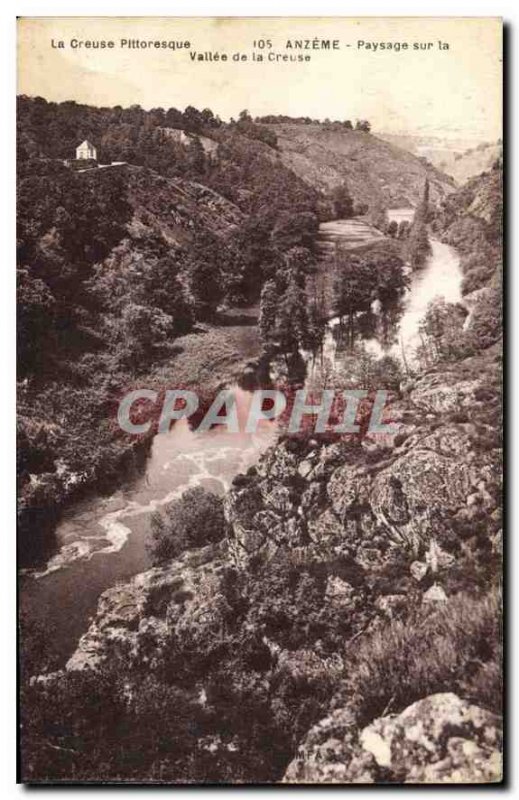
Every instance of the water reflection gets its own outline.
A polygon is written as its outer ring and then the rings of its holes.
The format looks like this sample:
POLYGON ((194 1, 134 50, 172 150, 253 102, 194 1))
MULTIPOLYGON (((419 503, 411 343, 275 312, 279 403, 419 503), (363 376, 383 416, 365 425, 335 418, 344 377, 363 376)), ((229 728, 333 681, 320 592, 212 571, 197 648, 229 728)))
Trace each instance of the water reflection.
MULTIPOLYGON (((421 343, 419 327, 430 302, 437 297, 443 297, 449 303, 461 302, 461 285, 462 275, 456 250, 432 238, 431 243, 431 253, 422 270, 410 276, 409 287, 401 297, 387 297, 383 305, 376 300, 367 312, 357 315, 355 322, 357 338, 367 353, 379 359, 389 354, 410 365, 415 361, 417 349, 421 343)), ((328 360, 333 368, 344 367, 352 352, 347 329, 338 318, 334 318, 328 323, 321 359, 328 360)), ((346 220, 323 232, 328 249, 333 243, 348 246, 350 223, 355 223, 353 232, 354 240, 359 238, 359 222, 346 220)), ((389 219, 399 222, 412 220, 415 210, 409 208, 388 210, 389 219)))

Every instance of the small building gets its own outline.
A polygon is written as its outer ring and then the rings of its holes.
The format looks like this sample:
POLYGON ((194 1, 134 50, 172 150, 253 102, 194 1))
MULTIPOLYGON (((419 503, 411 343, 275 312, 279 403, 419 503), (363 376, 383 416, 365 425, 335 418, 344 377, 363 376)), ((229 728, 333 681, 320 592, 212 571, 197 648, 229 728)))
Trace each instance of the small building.
POLYGON ((76 149, 76 160, 97 160, 97 152, 95 147, 87 140, 84 140, 76 149))

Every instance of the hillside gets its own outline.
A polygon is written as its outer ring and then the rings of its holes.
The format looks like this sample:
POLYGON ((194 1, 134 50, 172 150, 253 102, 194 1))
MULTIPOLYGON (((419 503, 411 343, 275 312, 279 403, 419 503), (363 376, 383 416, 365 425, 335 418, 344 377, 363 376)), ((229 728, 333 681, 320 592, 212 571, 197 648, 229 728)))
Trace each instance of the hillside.
MULTIPOLYGON (((287 169, 277 170, 259 152, 252 165, 246 141, 229 145, 209 176, 207 160, 188 148, 145 150, 142 167, 131 164, 77 172, 51 156, 50 140, 43 139, 37 154, 18 160, 18 365, 20 382, 18 400, 19 449, 18 470, 20 545, 26 556, 52 526, 62 506, 86 489, 120 480, 118 473, 145 453, 150 442, 130 442, 117 426, 112 410, 120 393, 139 379, 151 381, 155 372, 167 364, 170 380, 178 371, 177 361, 185 350, 193 372, 183 380, 198 382, 198 365, 212 358, 213 374, 205 389, 228 378, 252 355, 256 355, 257 337, 252 320, 241 331, 217 311, 223 303, 230 308, 257 300, 265 271, 277 268, 291 247, 311 241, 318 222, 311 210, 315 193, 287 169), (204 182, 209 180, 241 203, 242 209, 204 182), (166 176, 148 166, 171 167, 166 176), (217 370, 215 360, 220 353, 223 367, 217 370)), ((19 126, 20 139, 27 142, 32 130, 21 119, 19 126)), ((46 111, 57 118, 60 107, 55 105, 46 111)), ((115 155, 119 160, 125 151, 121 143, 115 155)))
POLYGON ((438 204, 454 187, 454 181, 430 165, 424 163, 414 155, 371 134, 359 130, 330 129, 325 125, 278 124, 274 126, 282 162, 308 183, 324 192, 346 181, 355 203, 381 203, 390 207, 403 207, 416 206, 420 200, 425 179, 429 178, 431 201, 438 204))
POLYGON ((439 170, 454 178, 458 184, 463 184, 469 179, 491 168, 496 159, 502 155, 502 142, 483 142, 478 144, 462 139, 447 139, 439 137, 402 134, 388 134, 382 133, 379 137, 400 148, 407 150, 417 156, 426 159, 439 170))
POLYGON ((227 236, 238 229, 239 225, 243 223, 245 216, 237 206, 208 187, 200 183, 179 178, 167 178, 142 168, 129 166, 127 170, 128 178, 128 199, 133 210, 132 219, 128 227, 129 234, 138 235, 144 228, 157 234, 170 246, 188 246, 197 233, 203 232, 222 237, 227 236))
POLYGON ((459 189, 447 198, 435 223, 444 240, 458 249, 461 256, 461 266, 465 276, 463 282, 462 291, 465 295, 491 284, 499 283, 502 265, 503 203, 502 194, 503 180, 502 165, 495 161, 493 168, 469 180, 459 189))
POLYGON ((482 143, 482 144, 459 153, 448 155, 436 165, 450 175, 452 175, 459 184, 463 184, 468 180, 490 169, 496 160, 502 157, 502 143, 482 143))

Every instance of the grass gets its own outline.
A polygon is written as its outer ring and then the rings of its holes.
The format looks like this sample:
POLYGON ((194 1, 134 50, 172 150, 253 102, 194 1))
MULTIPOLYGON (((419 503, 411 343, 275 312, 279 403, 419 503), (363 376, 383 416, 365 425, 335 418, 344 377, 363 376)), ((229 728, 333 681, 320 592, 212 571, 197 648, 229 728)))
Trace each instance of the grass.
POLYGON ((181 387, 200 388, 209 392, 237 377, 248 362, 261 356, 261 347, 257 327, 257 307, 221 314, 217 324, 198 324, 197 330, 175 340, 174 345, 176 356, 152 370, 149 377, 152 384, 160 383, 169 388, 181 387))
POLYGON ((361 724, 366 724, 378 716, 399 711, 417 700, 437 692, 454 692, 474 703, 500 713, 501 693, 501 635, 499 621, 501 617, 500 601, 496 593, 490 592, 483 597, 475 598, 467 594, 460 594, 434 610, 421 608, 411 620, 394 620, 359 639, 345 658, 345 682, 339 693, 339 702, 353 705, 361 724))

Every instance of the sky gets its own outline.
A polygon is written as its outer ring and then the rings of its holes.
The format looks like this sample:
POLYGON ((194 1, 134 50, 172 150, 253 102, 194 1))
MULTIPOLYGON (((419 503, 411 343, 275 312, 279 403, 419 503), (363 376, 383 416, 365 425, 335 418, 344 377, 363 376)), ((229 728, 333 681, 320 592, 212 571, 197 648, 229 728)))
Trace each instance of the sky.
POLYGON ((324 119, 370 119, 374 132, 419 134, 493 142, 501 136, 501 21, 495 18, 219 18, 43 17, 18 20, 18 93, 59 101, 69 100, 101 106, 138 104, 147 109, 154 107, 208 107, 225 119, 236 116, 244 108, 254 116, 275 113, 324 119), (190 49, 132 49, 120 47, 121 39, 190 41, 190 49), (337 40, 338 50, 297 50, 287 48, 287 40, 337 40), (300 53, 311 58, 310 62, 252 61, 252 53, 276 56, 300 53), (72 48, 71 40, 113 40, 113 49, 72 48), (225 52, 229 61, 192 61, 190 53, 225 52), (254 48, 254 41, 271 40, 271 49, 254 48), (232 60, 235 54, 248 56, 246 61, 232 60), (393 45, 407 43, 407 49, 396 50, 393 45), (380 44, 392 44, 394 48, 382 50, 380 44), (449 49, 440 49, 439 42, 448 43, 449 49), (415 50, 415 43, 427 48, 415 50))

